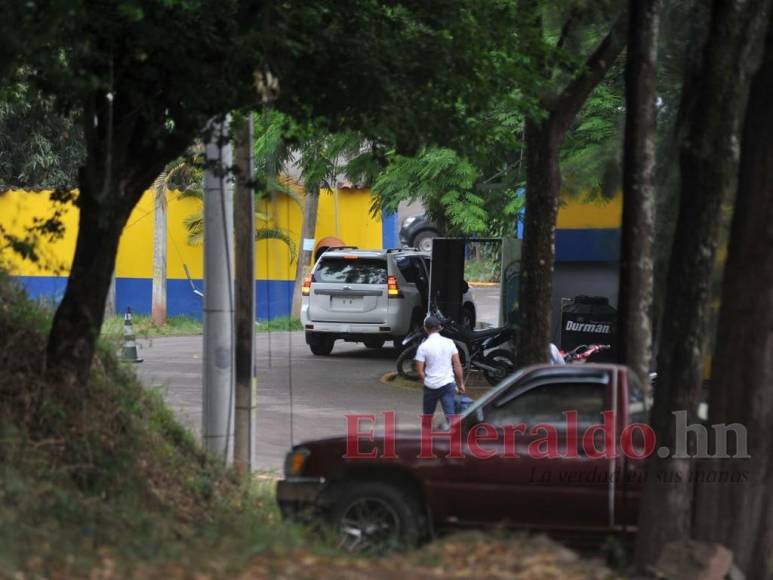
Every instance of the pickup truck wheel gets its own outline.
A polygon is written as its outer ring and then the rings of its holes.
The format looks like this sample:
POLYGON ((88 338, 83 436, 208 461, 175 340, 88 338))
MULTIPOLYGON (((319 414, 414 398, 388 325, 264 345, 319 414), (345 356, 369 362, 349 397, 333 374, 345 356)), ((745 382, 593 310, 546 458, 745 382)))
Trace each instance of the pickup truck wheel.
POLYGON ((415 367, 415 362, 414 358, 417 351, 417 346, 411 346, 402 351, 399 356, 396 362, 398 374, 402 377, 407 379, 416 381, 416 380, 420 379, 415 367))
POLYGON ((330 355, 333 349, 334 344, 334 340, 329 338, 324 338, 326 339, 321 339, 317 342, 309 344, 310 349, 313 354, 319 356, 325 356, 330 355))
POLYGON ((361 552, 380 553, 399 548, 411 548, 417 545, 421 537, 421 525, 422 519, 420 506, 415 496, 406 489, 386 483, 365 481, 347 484, 339 492, 332 511, 332 523, 337 534, 339 547, 350 552, 361 552))

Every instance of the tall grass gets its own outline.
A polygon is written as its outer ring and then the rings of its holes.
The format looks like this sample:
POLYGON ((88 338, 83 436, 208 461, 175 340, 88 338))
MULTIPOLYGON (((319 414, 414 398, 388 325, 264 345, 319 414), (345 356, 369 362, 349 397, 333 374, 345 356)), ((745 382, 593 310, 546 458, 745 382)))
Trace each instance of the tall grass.
MULTIPOLYGON (((165 325, 156 325, 148 315, 133 315, 132 322, 135 336, 140 337, 187 336, 199 335, 203 333, 203 324, 201 320, 190 316, 175 316, 169 317, 165 325)), ((257 321, 255 328, 257 333, 273 331, 292 330, 302 330, 302 325, 298 319, 286 316, 267 320, 257 321)), ((113 316, 105 319, 102 328, 102 336, 108 338, 117 338, 123 336, 124 321, 123 316, 113 316)))
POLYGON ((202 450, 189 431, 180 425, 158 393, 144 389, 131 370, 117 360, 108 341, 100 343, 88 383, 53 380, 44 373, 44 353, 51 312, 26 298, 23 292, 0 272, 0 577, 88 577, 99 569, 98 577, 157 576, 166 565, 175 569, 170 576, 189 576, 198 571, 218 576, 237 570, 257 554, 319 546, 319 540, 311 538, 304 528, 282 522, 273 498, 273 482, 240 477, 202 450))
MULTIPOLYGON (((176 316, 168 317, 166 325, 156 325, 148 315, 132 315, 132 324, 136 336, 141 337, 176 336, 195 335, 202 334, 203 330, 202 322, 194 317, 186 316, 176 316)), ((102 336, 123 336, 124 316, 109 316, 103 321, 102 336)))

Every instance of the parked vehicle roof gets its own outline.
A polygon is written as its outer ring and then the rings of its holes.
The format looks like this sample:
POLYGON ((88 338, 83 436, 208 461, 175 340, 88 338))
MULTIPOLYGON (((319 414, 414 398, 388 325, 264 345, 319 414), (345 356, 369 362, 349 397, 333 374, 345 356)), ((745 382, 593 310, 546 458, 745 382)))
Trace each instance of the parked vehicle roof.
POLYGON ((377 249, 342 248, 329 248, 322 256, 339 257, 349 255, 355 255, 363 257, 385 257, 390 254, 409 255, 417 255, 431 257, 431 254, 412 248, 377 249))

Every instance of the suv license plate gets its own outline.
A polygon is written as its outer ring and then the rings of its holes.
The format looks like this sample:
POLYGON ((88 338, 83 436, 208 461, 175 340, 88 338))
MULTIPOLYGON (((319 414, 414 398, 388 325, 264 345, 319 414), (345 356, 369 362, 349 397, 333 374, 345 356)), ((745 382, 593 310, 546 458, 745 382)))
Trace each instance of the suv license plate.
POLYGON ((332 308, 336 310, 357 311, 362 310, 362 297, 332 297, 332 308))

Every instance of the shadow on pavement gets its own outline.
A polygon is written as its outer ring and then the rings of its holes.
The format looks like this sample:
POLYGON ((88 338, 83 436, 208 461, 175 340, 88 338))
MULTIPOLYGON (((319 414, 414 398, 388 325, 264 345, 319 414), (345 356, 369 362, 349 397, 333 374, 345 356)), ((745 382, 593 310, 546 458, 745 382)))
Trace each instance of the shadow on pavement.
POLYGON ((354 359, 373 359, 396 360, 399 353, 395 348, 384 347, 380 349, 370 349, 363 347, 362 349, 354 350, 349 350, 336 352, 335 346, 333 351, 328 358, 354 359))

